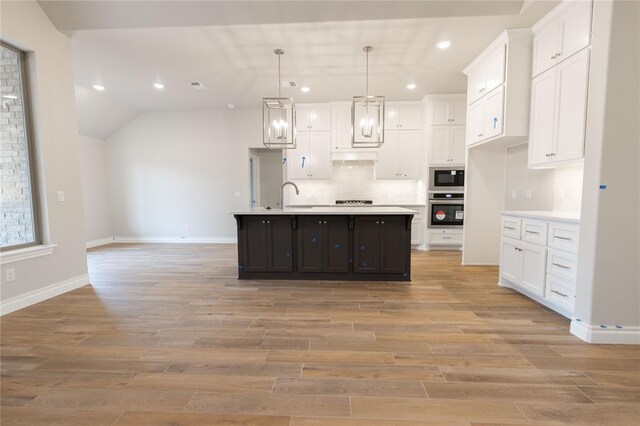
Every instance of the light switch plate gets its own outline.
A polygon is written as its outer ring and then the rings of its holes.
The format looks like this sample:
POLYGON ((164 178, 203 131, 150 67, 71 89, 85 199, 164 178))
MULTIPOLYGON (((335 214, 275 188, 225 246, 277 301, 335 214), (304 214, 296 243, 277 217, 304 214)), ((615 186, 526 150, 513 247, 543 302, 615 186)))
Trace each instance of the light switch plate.
POLYGON ((239 198, 241 195, 241 193, 239 192, 235 192, 234 196, 237 198, 239 198))
POLYGON ((528 199, 532 198, 532 191, 531 189, 527 189, 526 192, 526 198, 530 198, 528 199))
POLYGON ((512 198, 517 198, 517 192, 516 190, 512 190, 512 198))
POLYGON ((7 282, 11 282, 15 280, 15 268, 5 269, 5 281, 7 282))
POLYGON ((64 191, 58 191, 57 194, 57 200, 60 202, 64 202, 65 200, 65 196, 64 191))

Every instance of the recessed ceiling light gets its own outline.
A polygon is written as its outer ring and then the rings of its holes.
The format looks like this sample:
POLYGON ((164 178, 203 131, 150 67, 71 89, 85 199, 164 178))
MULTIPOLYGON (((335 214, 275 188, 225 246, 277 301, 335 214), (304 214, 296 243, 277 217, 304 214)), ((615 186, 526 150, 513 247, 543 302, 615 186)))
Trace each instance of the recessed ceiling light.
POLYGON ((162 90, 160 89, 164 89, 164 84, 160 83, 154 83, 153 86, 157 89, 162 90))
POLYGON ((95 90, 100 91, 104 91, 105 89, 105 87, 101 85, 97 84, 95 84, 92 86, 95 90))
POLYGON ((418 86, 414 83, 410 83, 406 85, 407 89, 412 90, 413 90, 418 86))
POLYGON ((235 109, 236 105, 234 104, 230 104, 232 103, 228 104, 228 108, 231 109, 235 109))
POLYGON ((306 93, 310 91, 310 87, 306 86, 302 86, 301 89, 302 92, 306 93))
POLYGON ((451 43, 451 41, 447 40, 441 40, 443 41, 439 41, 436 46, 440 49, 446 49, 450 47, 451 43))

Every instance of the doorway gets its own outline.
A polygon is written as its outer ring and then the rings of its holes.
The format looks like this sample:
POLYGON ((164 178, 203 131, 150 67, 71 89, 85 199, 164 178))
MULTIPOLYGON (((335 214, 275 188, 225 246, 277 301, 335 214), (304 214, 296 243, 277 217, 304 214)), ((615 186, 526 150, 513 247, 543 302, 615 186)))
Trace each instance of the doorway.
POLYGON ((268 208, 280 208, 280 188, 283 182, 283 173, 282 150, 277 149, 255 148, 249 149, 250 189, 250 203, 252 208, 257 207, 268 208))

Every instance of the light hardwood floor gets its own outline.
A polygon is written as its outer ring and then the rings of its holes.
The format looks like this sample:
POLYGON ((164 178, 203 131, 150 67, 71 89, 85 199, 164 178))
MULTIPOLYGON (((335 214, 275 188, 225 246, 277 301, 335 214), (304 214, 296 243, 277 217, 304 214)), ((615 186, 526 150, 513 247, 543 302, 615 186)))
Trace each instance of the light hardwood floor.
POLYGON ((89 269, 93 284, 1 318, 1 424, 174 425, 369 425, 580 424, 614 425, 637 424, 640 419, 640 347, 587 345, 568 333, 569 321, 514 292, 498 287, 496 267, 461 267, 459 252, 413 252, 412 283, 285 281, 237 281, 236 276, 236 249, 234 245, 111 245, 89 251, 89 269))

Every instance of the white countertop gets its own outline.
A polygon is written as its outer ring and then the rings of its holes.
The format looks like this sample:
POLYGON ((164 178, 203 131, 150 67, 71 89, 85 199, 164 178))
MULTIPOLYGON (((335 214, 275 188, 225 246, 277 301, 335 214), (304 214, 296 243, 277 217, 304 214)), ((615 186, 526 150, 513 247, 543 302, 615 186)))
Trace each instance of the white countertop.
POLYGON ((376 203, 365 205, 337 205, 334 203, 305 204, 293 203, 287 205, 287 208, 300 208, 323 207, 339 207, 343 208, 364 207, 424 207, 427 205, 424 203, 376 203))
POLYGON ((576 212, 548 211, 503 211, 502 214, 505 215, 523 217, 529 217, 538 219, 557 220, 578 223, 580 222, 580 213, 576 212))
POLYGON ((351 207, 347 208, 343 207, 310 207, 306 208, 295 208, 275 209, 255 208, 231 212, 230 214, 239 215, 413 215, 417 213, 416 211, 400 207, 351 207))

